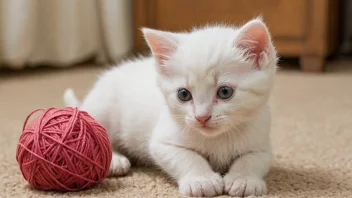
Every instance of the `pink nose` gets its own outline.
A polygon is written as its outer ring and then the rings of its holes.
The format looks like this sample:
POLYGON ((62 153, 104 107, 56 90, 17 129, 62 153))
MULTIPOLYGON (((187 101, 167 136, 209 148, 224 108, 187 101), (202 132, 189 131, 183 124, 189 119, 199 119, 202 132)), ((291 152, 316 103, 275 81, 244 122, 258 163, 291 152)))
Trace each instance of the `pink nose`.
POLYGON ((196 116, 196 118, 200 123, 204 125, 209 119, 210 121, 211 115, 202 115, 200 116, 196 116))

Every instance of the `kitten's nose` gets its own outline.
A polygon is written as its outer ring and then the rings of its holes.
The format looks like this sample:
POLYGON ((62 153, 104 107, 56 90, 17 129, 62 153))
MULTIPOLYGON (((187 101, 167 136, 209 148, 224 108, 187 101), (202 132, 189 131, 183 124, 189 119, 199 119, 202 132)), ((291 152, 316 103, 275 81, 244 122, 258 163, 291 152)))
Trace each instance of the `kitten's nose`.
POLYGON ((210 121, 211 115, 207 114, 205 115, 196 116, 196 118, 198 121, 199 122, 203 125, 205 125, 205 124, 209 119, 210 121))

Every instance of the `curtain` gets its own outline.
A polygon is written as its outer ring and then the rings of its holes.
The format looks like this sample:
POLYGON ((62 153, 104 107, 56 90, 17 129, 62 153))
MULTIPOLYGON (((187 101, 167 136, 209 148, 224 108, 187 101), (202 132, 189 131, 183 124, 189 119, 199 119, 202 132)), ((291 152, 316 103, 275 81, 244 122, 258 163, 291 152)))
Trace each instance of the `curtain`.
POLYGON ((0 0, 0 67, 9 67, 19 69, 27 66, 32 67, 45 64, 60 67, 70 66, 81 61, 94 58, 97 63, 102 63, 116 61, 124 56, 131 51, 133 45, 132 40, 132 8, 130 0, 0 0))

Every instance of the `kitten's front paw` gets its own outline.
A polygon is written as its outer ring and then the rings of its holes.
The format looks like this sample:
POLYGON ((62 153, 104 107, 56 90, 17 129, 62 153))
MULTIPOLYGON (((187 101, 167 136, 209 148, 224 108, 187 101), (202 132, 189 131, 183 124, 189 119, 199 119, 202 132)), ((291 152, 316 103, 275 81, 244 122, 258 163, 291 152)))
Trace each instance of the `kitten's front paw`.
POLYGON ((109 176, 118 176, 127 174, 130 169, 131 165, 130 162, 127 157, 124 156, 120 154, 113 153, 111 163, 109 172, 109 176))
POLYGON ((191 175, 183 178, 179 180, 179 190, 183 195, 197 197, 213 197, 222 194, 224 185, 222 177, 219 174, 215 173, 210 176, 196 175, 191 175))
POLYGON ((234 177, 230 175, 226 175, 224 178, 225 186, 225 191, 228 195, 237 197, 256 196, 261 196, 267 193, 267 190, 265 181, 261 178, 253 176, 244 176, 234 177))

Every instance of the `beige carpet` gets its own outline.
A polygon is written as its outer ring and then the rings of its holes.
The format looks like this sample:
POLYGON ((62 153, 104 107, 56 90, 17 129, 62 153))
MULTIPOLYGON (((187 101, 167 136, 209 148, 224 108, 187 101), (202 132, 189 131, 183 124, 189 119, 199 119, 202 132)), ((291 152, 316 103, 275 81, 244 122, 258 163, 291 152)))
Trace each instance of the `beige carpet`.
MULTIPOLYGON (((275 157, 271 170, 267 177, 269 193, 266 197, 352 197, 352 66, 349 62, 343 61, 329 66, 329 72, 323 75, 305 74, 294 68, 279 72, 271 102, 273 110, 272 141, 275 157)), ((15 159, 15 152, 16 146, 23 122, 27 114, 36 108, 53 106, 62 108, 62 93, 66 87, 74 87, 79 96, 83 96, 94 81, 96 76, 103 68, 82 66, 66 70, 49 69, 33 70, 22 72, 5 72, 0 70, 0 197, 45 197, 49 196, 62 197, 180 197, 176 187, 168 178, 151 169, 145 168, 133 169, 129 176, 118 178, 109 178, 95 188, 80 192, 72 193, 44 192, 35 190, 29 187, 21 174, 15 159)))

